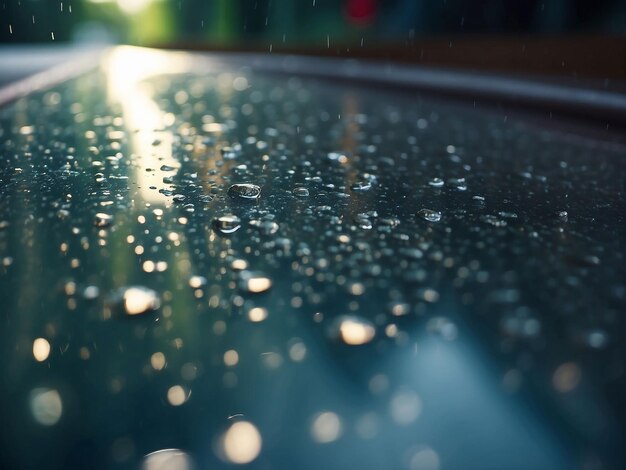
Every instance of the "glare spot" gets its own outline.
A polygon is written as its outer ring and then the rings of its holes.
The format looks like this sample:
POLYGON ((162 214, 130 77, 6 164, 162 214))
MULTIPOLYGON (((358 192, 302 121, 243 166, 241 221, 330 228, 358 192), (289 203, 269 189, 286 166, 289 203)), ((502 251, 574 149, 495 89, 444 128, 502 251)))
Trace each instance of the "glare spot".
POLYGON ((143 470, 193 470, 194 466, 190 456, 184 452, 178 449, 165 449, 156 451, 145 456, 141 468, 143 470))
POLYGON ((305 345, 303 342, 297 341, 290 346, 289 351, 289 356, 292 361, 296 362, 300 362, 305 359, 307 350, 305 345))
POLYGON ((155 370, 159 371, 163 369, 165 367, 166 361, 165 355, 161 352, 156 352, 151 356, 150 361, 151 365, 155 370))
POLYGON ((34 358, 39 362, 45 361, 49 356, 51 348, 50 343, 46 339, 42 338, 38 338, 34 340, 32 349, 34 358))
POLYGON ((202 276, 195 275, 190 277, 189 282, 189 286, 192 288, 197 289, 207 284, 207 280, 206 278, 202 276))
POLYGON ((130 287, 124 291, 123 297, 125 310, 128 315, 136 315, 145 313, 149 311, 155 310, 160 307, 160 301, 156 292, 150 289, 139 287, 130 287))
POLYGON ((438 470, 440 467, 440 460, 438 454, 432 449, 428 447, 422 447, 415 452, 411 458, 409 466, 410 470, 438 470))
POLYGON ((229 350, 224 353, 223 358, 225 365, 231 367, 236 365, 239 361, 239 356, 236 350, 229 350))
POLYGON ((169 388, 167 394, 167 398, 169 402, 172 406, 179 406, 185 403, 188 397, 186 392, 184 388, 180 385, 176 385, 169 388))
POLYGON ((311 431, 311 435, 314 440, 319 443, 329 443, 335 441, 340 437, 342 429, 342 424, 338 415, 329 411, 328 411, 317 414, 312 422, 311 431))
POLYGON ((232 463, 239 464, 246 464, 251 462, 256 459, 260 452, 262 447, 262 440, 261 435, 258 430, 252 423, 246 421, 234 422, 221 438, 221 449, 224 459, 232 463))
POLYGON ((251 309, 248 313, 248 317, 250 321, 255 322, 261 322, 263 321, 267 318, 268 314, 268 310, 262 307, 256 307, 251 309))
POLYGON ((47 426, 52 426, 58 422, 62 414, 62 401, 59 393, 57 390, 46 388, 37 388, 31 391, 30 400, 31 409, 34 419, 40 424, 47 426))
POLYGON ((361 345, 370 342, 375 336, 375 327, 369 322, 355 316, 345 316, 339 318, 337 323, 338 335, 341 340, 346 344, 351 345, 361 345))
POLYGON ((581 377, 581 370, 577 364, 569 362, 560 365, 554 372, 552 380, 554 388, 559 392, 564 393, 569 392, 576 388, 580 381, 581 377))
POLYGON ((411 424, 418 418, 421 413, 422 408, 422 404, 421 400, 417 394, 410 390, 402 390, 397 392, 392 396, 390 404, 390 410, 392 418, 396 424, 404 426, 411 424))
POLYGON ((242 289, 252 293, 260 293, 268 290, 272 285, 272 281, 267 277, 261 274, 257 273, 247 272, 243 272, 241 278, 241 285, 242 289))
POLYGON ((144 9, 150 4, 152 0, 116 0, 119 7, 124 13, 131 14, 139 13, 140 11, 144 9))

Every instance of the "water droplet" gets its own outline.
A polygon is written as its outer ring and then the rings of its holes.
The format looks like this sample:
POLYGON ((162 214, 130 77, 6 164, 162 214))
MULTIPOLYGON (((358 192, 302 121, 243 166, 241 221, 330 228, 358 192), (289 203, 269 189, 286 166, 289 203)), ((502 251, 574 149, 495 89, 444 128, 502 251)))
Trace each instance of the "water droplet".
POLYGON ((261 188, 257 185, 246 183, 242 183, 240 184, 234 184, 228 189, 228 193, 231 197, 242 200, 253 201, 257 200, 260 196, 261 192, 261 188))
POLYGON ((231 425, 221 438, 219 452, 221 457, 226 461, 237 464, 246 464, 255 460, 259 454, 262 448, 262 438, 257 428, 252 423, 245 421, 240 421, 231 425))
POLYGON ((366 191, 370 189, 371 189, 372 185, 370 181, 357 181, 351 185, 351 189, 354 191, 366 191))
POLYGON ((486 223, 495 227, 504 227, 508 225, 506 221, 499 218, 493 215, 485 215, 481 216, 480 220, 486 223))
POLYGON ((189 286, 194 289, 198 289, 206 285, 208 281, 207 281, 206 277, 197 275, 195 275, 190 277, 189 282, 189 286))
POLYGON ((418 213, 419 216, 425 220, 431 222, 438 222, 440 221, 442 216, 441 212, 432 210, 430 209, 421 209, 418 213))
POLYGON ((30 396, 30 404, 32 413, 35 420, 40 424, 47 426, 52 426, 58 422, 62 414, 63 407, 61 397, 58 391, 54 389, 44 388, 36 388, 31 391, 30 396))
POLYGON ((434 179, 430 180, 428 184, 432 187, 434 187, 438 188, 443 186, 444 185, 444 181, 440 178, 432 178, 434 179))
POLYGON ((183 386, 179 385, 174 385, 168 389, 167 394, 167 398, 170 405, 175 406, 181 406, 186 402, 189 397, 187 390, 183 386))
POLYGON ((158 309, 161 305, 161 301, 157 292, 151 289, 141 286, 130 286, 118 290, 111 295, 107 301, 105 307, 105 318, 110 318, 111 314, 128 315, 132 316, 144 314, 158 309))
POLYGON ((97 213, 95 216, 95 225, 98 227, 106 227, 112 224, 113 222, 113 216, 109 214, 103 213, 97 213))
POLYGON ((566 393, 571 391, 577 387, 581 379, 581 369, 576 363, 568 362, 560 365, 555 371, 552 378, 553 387, 559 392, 566 393))
POLYGON ((251 293, 259 293, 264 292, 270 289, 272 285, 271 279, 261 273, 252 271, 242 271, 240 274, 240 288, 247 291, 251 293))
POLYGON ((342 424, 338 415, 333 412, 327 411, 317 414, 314 418, 311 427, 311 435, 314 441, 324 444, 332 442, 336 440, 340 437, 342 430, 342 424))
POLYGON ((376 331, 374 325, 369 321, 359 317, 351 315, 345 315, 338 318, 333 325, 332 330, 332 335, 338 338, 346 344, 349 345, 360 345, 368 343, 375 337, 376 331))
POLYGON ((145 455, 141 468, 143 470, 192 470, 195 468, 192 460, 188 454, 178 449, 163 449, 152 453, 145 455))
POLYGON ((214 220, 214 225, 217 231, 224 234, 228 234, 233 233, 238 230, 241 226, 241 221, 238 216, 227 214, 229 215, 223 215, 219 217, 214 220))
POLYGON ((48 357, 50 353, 51 347, 49 342, 44 338, 38 338, 33 341, 33 345, 32 349, 34 358, 39 362, 45 361, 48 357))
POLYGON ((276 222, 268 220, 258 221, 260 220, 254 220, 249 223, 258 229, 261 234, 266 235, 273 235, 279 230, 279 226, 276 222))
POLYGON ((584 334, 584 339, 586 344, 590 347, 594 349, 602 349, 606 347, 609 341, 609 337, 605 330, 596 328, 588 331, 584 334))
POLYGON ((440 459, 438 454, 434 450, 429 447, 421 447, 412 455, 409 465, 409 470, 440 470, 440 459))
POLYGON ((309 196, 309 190, 306 188, 302 187, 298 187, 293 190, 293 194, 296 196, 301 197, 305 197, 309 196))
POLYGON ((422 410, 422 403, 420 397, 412 390, 405 389, 397 392, 392 396, 390 403, 390 411, 392 418, 396 424, 403 426, 413 423, 419 416, 422 410))
POLYGON ((248 313, 248 317, 251 322, 255 322, 255 323, 264 321, 267 317, 268 316, 268 312, 266 308, 260 307, 253 307, 248 313))
POLYGON ((462 178, 449 178, 448 180, 448 184, 455 189, 459 191, 463 191, 467 190, 467 187, 465 179, 465 178, 460 177, 462 178))

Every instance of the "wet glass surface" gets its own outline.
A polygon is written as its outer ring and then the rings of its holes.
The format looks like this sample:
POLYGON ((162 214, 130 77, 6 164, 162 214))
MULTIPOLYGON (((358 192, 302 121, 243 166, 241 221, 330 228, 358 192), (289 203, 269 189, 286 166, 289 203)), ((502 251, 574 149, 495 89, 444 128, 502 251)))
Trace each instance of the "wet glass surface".
POLYGON ((612 469, 624 465, 624 310, 626 299, 624 212, 625 143, 611 133, 599 137, 565 130, 558 120, 541 124, 525 118, 507 119, 498 111, 439 101, 413 92, 372 89, 355 82, 332 83, 295 76, 262 74, 204 57, 121 48, 107 56, 102 67, 9 104, 0 111, 0 289, 2 468, 213 468, 247 463, 251 468, 562 469, 612 469))

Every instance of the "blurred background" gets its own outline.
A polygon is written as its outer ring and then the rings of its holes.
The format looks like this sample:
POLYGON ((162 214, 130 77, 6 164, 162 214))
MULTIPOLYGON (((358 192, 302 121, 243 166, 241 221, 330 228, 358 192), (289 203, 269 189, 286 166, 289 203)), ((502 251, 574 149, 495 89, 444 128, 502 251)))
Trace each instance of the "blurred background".
POLYGON ((626 79, 626 2, 621 0, 259 0, 4 0, 0 5, 0 40, 2 44, 47 43, 98 44, 121 43, 136 45, 191 49, 261 51, 381 58, 425 64, 532 73, 618 79, 626 79))

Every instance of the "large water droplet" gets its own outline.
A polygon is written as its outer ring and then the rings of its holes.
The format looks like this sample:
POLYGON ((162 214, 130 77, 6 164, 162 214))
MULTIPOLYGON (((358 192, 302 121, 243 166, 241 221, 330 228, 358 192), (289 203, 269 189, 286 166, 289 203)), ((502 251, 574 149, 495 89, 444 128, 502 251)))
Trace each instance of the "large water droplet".
POLYGON ((228 194, 232 197, 238 199, 244 200, 253 201, 257 200, 260 196, 261 192, 261 188, 256 185, 248 183, 243 183, 239 184, 233 184, 228 190, 228 194))
POLYGON ((221 233, 226 234, 234 233, 236 231, 241 227, 241 221, 238 216, 228 214, 219 217, 214 220, 215 229, 221 233))

